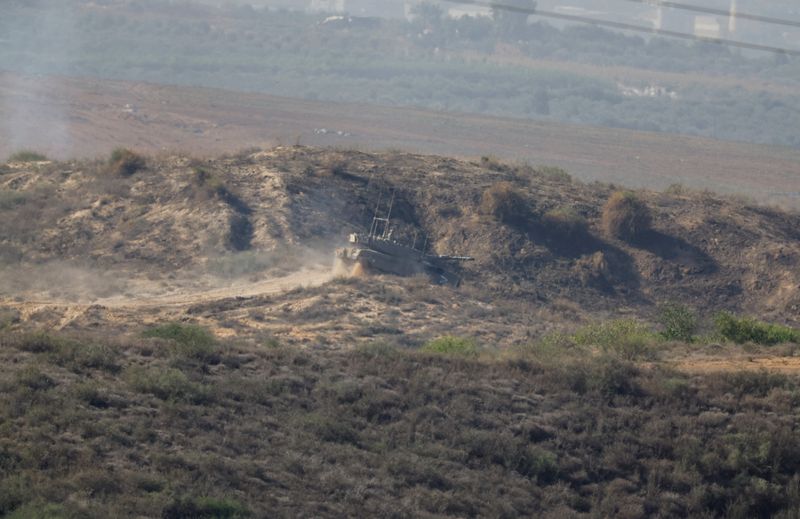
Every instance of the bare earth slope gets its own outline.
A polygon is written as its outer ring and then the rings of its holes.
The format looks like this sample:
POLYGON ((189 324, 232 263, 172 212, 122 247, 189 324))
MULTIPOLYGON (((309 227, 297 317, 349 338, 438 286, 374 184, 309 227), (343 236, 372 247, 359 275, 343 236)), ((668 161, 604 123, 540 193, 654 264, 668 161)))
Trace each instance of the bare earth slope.
POLYGON ((427 111, 415 109, 319 102, 209 89, 177 87, 130 82, 56 77, 24 77, 0 72, 0 154, 2 158, 22 148, 34 148, 60 158, 104 155, 121 144, 149 152, 176 150, 208 156, 254 146, 294 143, 362 148, 371 150, 400 149, 451 156, 474 157, 493 153, 501 159, 562 166, 581 179, 617 182, 633 186, 661 189, 675 183, 721 192, 744 194, 766 202, 796 207, 800 188, 800 152, 791 149, 642 132, 427 111))
POLYGON ((125 329, 146 322, 189 319, 204 323, 223 335, 253 336, 267 334, 316 346, 388 333, 416 343, 441 333, 462 332, 501 344, 517 344, 551 329, 609 315, 652 316, 657 303, 680 300, 709 315, 723 308, 786 322, 797 322, 800 248, 800 216, 695 191, 641 192, 654 214, 654 229, 633 245, 605 236, 599 226, 601 207, 614 188, 601 184, 585 184, 551 172, 486 160, 474 162, 405 153, 368 153, 294 146, 199 161, 179 156, 148 158, 146 168, 129 177, 115 176, 104 162, 9 164, 0 177, 0 297, 25 320, 59 328, 110 325, 125 329), (399 240, 425 235, 438 253, 473 255, 477 260, 464 266, 461 289, 432 288, 423 280, 386 277, 336 281, 316 287, 332 278, 333 251, 351 231, 367 227, 378 200, 395 193, 393 218, 399 240), (479 212, 482 192, 498 181, 508 181, 524 194, 530 208, 524 219, 509 226, 479 212), (546 212, 571 207, 590 222, 587 236, 565 236, 542 222, 546 212))

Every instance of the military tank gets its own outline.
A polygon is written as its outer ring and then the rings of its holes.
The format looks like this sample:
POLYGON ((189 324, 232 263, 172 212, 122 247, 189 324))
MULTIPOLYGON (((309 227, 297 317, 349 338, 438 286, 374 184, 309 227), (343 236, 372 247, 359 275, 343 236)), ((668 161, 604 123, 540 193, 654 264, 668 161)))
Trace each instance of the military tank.
POLYGON ((416 241, 411 245, 402 244, 394 239, 389 219, 391 212, 391 205, 386 218, 374 217, 368 234, 350 233, 347 246, 336 250, 336 259, 349 270, 360 268, 364 271, 391 274, 401 276, 427 275, 433 283, 457 287, 461 280, 456 271, 455 267, 458 263, 475 259, 467 256, 452 256, 431 254, 425 251, 427 242, 419 250, 416 246, 416 241))

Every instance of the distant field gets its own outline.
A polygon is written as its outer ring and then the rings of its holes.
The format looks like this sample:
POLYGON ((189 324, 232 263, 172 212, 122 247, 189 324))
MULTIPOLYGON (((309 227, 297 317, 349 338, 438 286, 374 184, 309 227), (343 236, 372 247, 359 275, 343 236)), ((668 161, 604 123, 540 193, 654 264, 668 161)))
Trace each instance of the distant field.
POLYGON ((397 148, 417 152, 470 157, 492 154, 504 159, 558 165, 585 180, 600 180, 659 190, 675 183, 722 192, 743 194, 764 202, 796 207, 800 198, 800 150, 663 134, 421 110, 302 100, 267 95, 94 79, 25 77, 0 73, 0 116, 5 123, 0 126, 0 158, 23 148, 33 148, 59 158, 101 155, 122 144, 146 151, 178 150, 207 155, 258 145, 299 143, 365 149, 397 148))

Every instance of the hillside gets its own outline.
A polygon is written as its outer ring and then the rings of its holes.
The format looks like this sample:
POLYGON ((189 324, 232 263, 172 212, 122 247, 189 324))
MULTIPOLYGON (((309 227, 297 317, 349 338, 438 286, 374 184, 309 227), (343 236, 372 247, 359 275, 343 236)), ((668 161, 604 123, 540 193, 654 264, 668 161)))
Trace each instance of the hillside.
POLYGON ((507 164, 490 157, 472 161, 400 152, 378 153, 294 146, 250 151, 209 159, 118 151, 111 159, 53 162, 29 154, 0 166, 0 448, 0 515, 14 519, 135 517, 190 518, 312 517, 794 517, 799 513, 800 330, 759 320, 797 324, 800 215, 676 186, 665 192, 637 191, 634 198, 651 210, 652 228, 634 238, 619 240, 606 233, 601 212, 616 186, 580 182, 559 169, 507 164), (428 278, 336 272, 332 254, 349 232, 367 227, 379 202, 392 195, 396 238, 426 237, 432 251, 476 257, 462 268, 459 288, 432 285, 428 278))
MULTIPOLYGON (((606 236, 600 228, 600 211, 614 186, 580 183, 559 169, 508 165, 488 157, 474 162, 396 152, 377 153, 295 147, 284 147, 207 160, 175 156, 148 158, 143 169, 126 178, 112 173, 104 161, 56 163, 10 163, 1 177, 2 295, 8 304, 21 305, 32 318, 61 328, 90 319, 118 323, 139 322, 138 307, 167 304, 180 315, 186 305, 239 296, 210 312, 200 312, 213 328, 276 332, 270 323, 251 318, 261 308, 314 304, 333 314, 356 299, 367 305, 368 324, 391 316, 392 326, 422 341, 428 336, 414 327, 414 304, 410 316, 393 308, 407 301, 428 307, 413 291, 433 292, 444 323, 452 305, 512 320, 483 330, 487 340, 515 343, 522 328, 531 333, 562 321, 556 317, 542 321, 535 313, 564 301, 585 317, 605 318, 610 313, 650 318, 658 304, 679 300, 709 315, 724 309, 786 322, 796 322, 798 299, 798 215, 677 187, 665 192, 640 192, 653 214, 653 229, 632 244, 606 236), (280 280, 293 273, 296 284, 318 285, 332 278, 333 252, 353 230, 366 229, 381 197, 385 203, 392 192, 395 197, 393 218, 399 240, 425 236, 432 252, 473 256, 475 261, 463 265, 461 290, 429 289, 422 283, 391 278, 375 282, 327 285, 300 294, 261 295, 287 285, 280 280), (483 192, 499 182, 509 182, 527 201, 516 221, 504 223, 479 211, 483 192), (587 233, 569 234, 547 223, 546 214, 569 207, 589 224, 587 233)), ((341 325, 325 319, 314 330, 320 336, 341 325)))

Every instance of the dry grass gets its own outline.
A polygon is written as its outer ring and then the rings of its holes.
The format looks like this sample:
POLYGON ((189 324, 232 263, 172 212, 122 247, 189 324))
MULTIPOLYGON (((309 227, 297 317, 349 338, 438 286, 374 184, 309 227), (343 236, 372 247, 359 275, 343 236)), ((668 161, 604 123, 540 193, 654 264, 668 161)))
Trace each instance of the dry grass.
POLYGON ((650 211, 646 204, 632 192, 624 191, 617 191, 611 195, 602 210, 602 226, 605 232, 611 236, 624 240, 634 240, 650 229, 652 218, 650 211))
POLYGON ((109 166, 110 172, 114 175, 125 177, 129 177, 146 167, 146 162, 143 156, 131 150, 123 148, 117 148, 112 153, 109 159, 109 166))
POLYGON ((42 162, 50 160, 43 154, 35 151, 29 150, 22 150, 13 154, 8 158, 8 162, 25 163, 38 162, 42 162))
POLYGON ((500 222, 510 225, 525 225, 528 221, 530 217, 530 206, 523 193, 510 182, 502 181, 494 184, 485 190, 481 198, 480 211, 482 214, 496 218, 500 222))
MULTIPOLYGON (((558 516, 721 516, 735 506, 746 517, 789 516, 800 504, 795 489, 800 440, 792 429, 800 387, 796 378, 762 373, 744 373, 685 376, 650 362, 646 368, 624 360, 628 350, 617 352, 611 340, 604 355, 591 355, 588 344, 605 344, 610 336, 639 330, 613 323, 579 330, 570 347, 556 341, 499 355, 463 355, 463 348, 433 348, 438 354, 411 351, 376 342, 347 353, 293 350, 277 345, 266 348, 228 344, 220 363, 213 366, 187 358, 161 354, 153 340, 129 337, 112 342, 120 369, 110 371, 99 365, 60 363, 55 355, 67 343, 102 344, 103 336, 0 336, 0 360, 7 367, 0 376, 0 513, 10 517, 146 517, 379 516, 413 517, 558 516)), ((186 338, 173 327, 158 335, 186 338)))
POLYGON ((563 240, 575 240, 586 236, 588 232, 589 226, 585 217, 572 208, 567 206, 563 206, 551 210, 545 213, 542 218, 542 223, 547 230, 548 234, 563 240))

